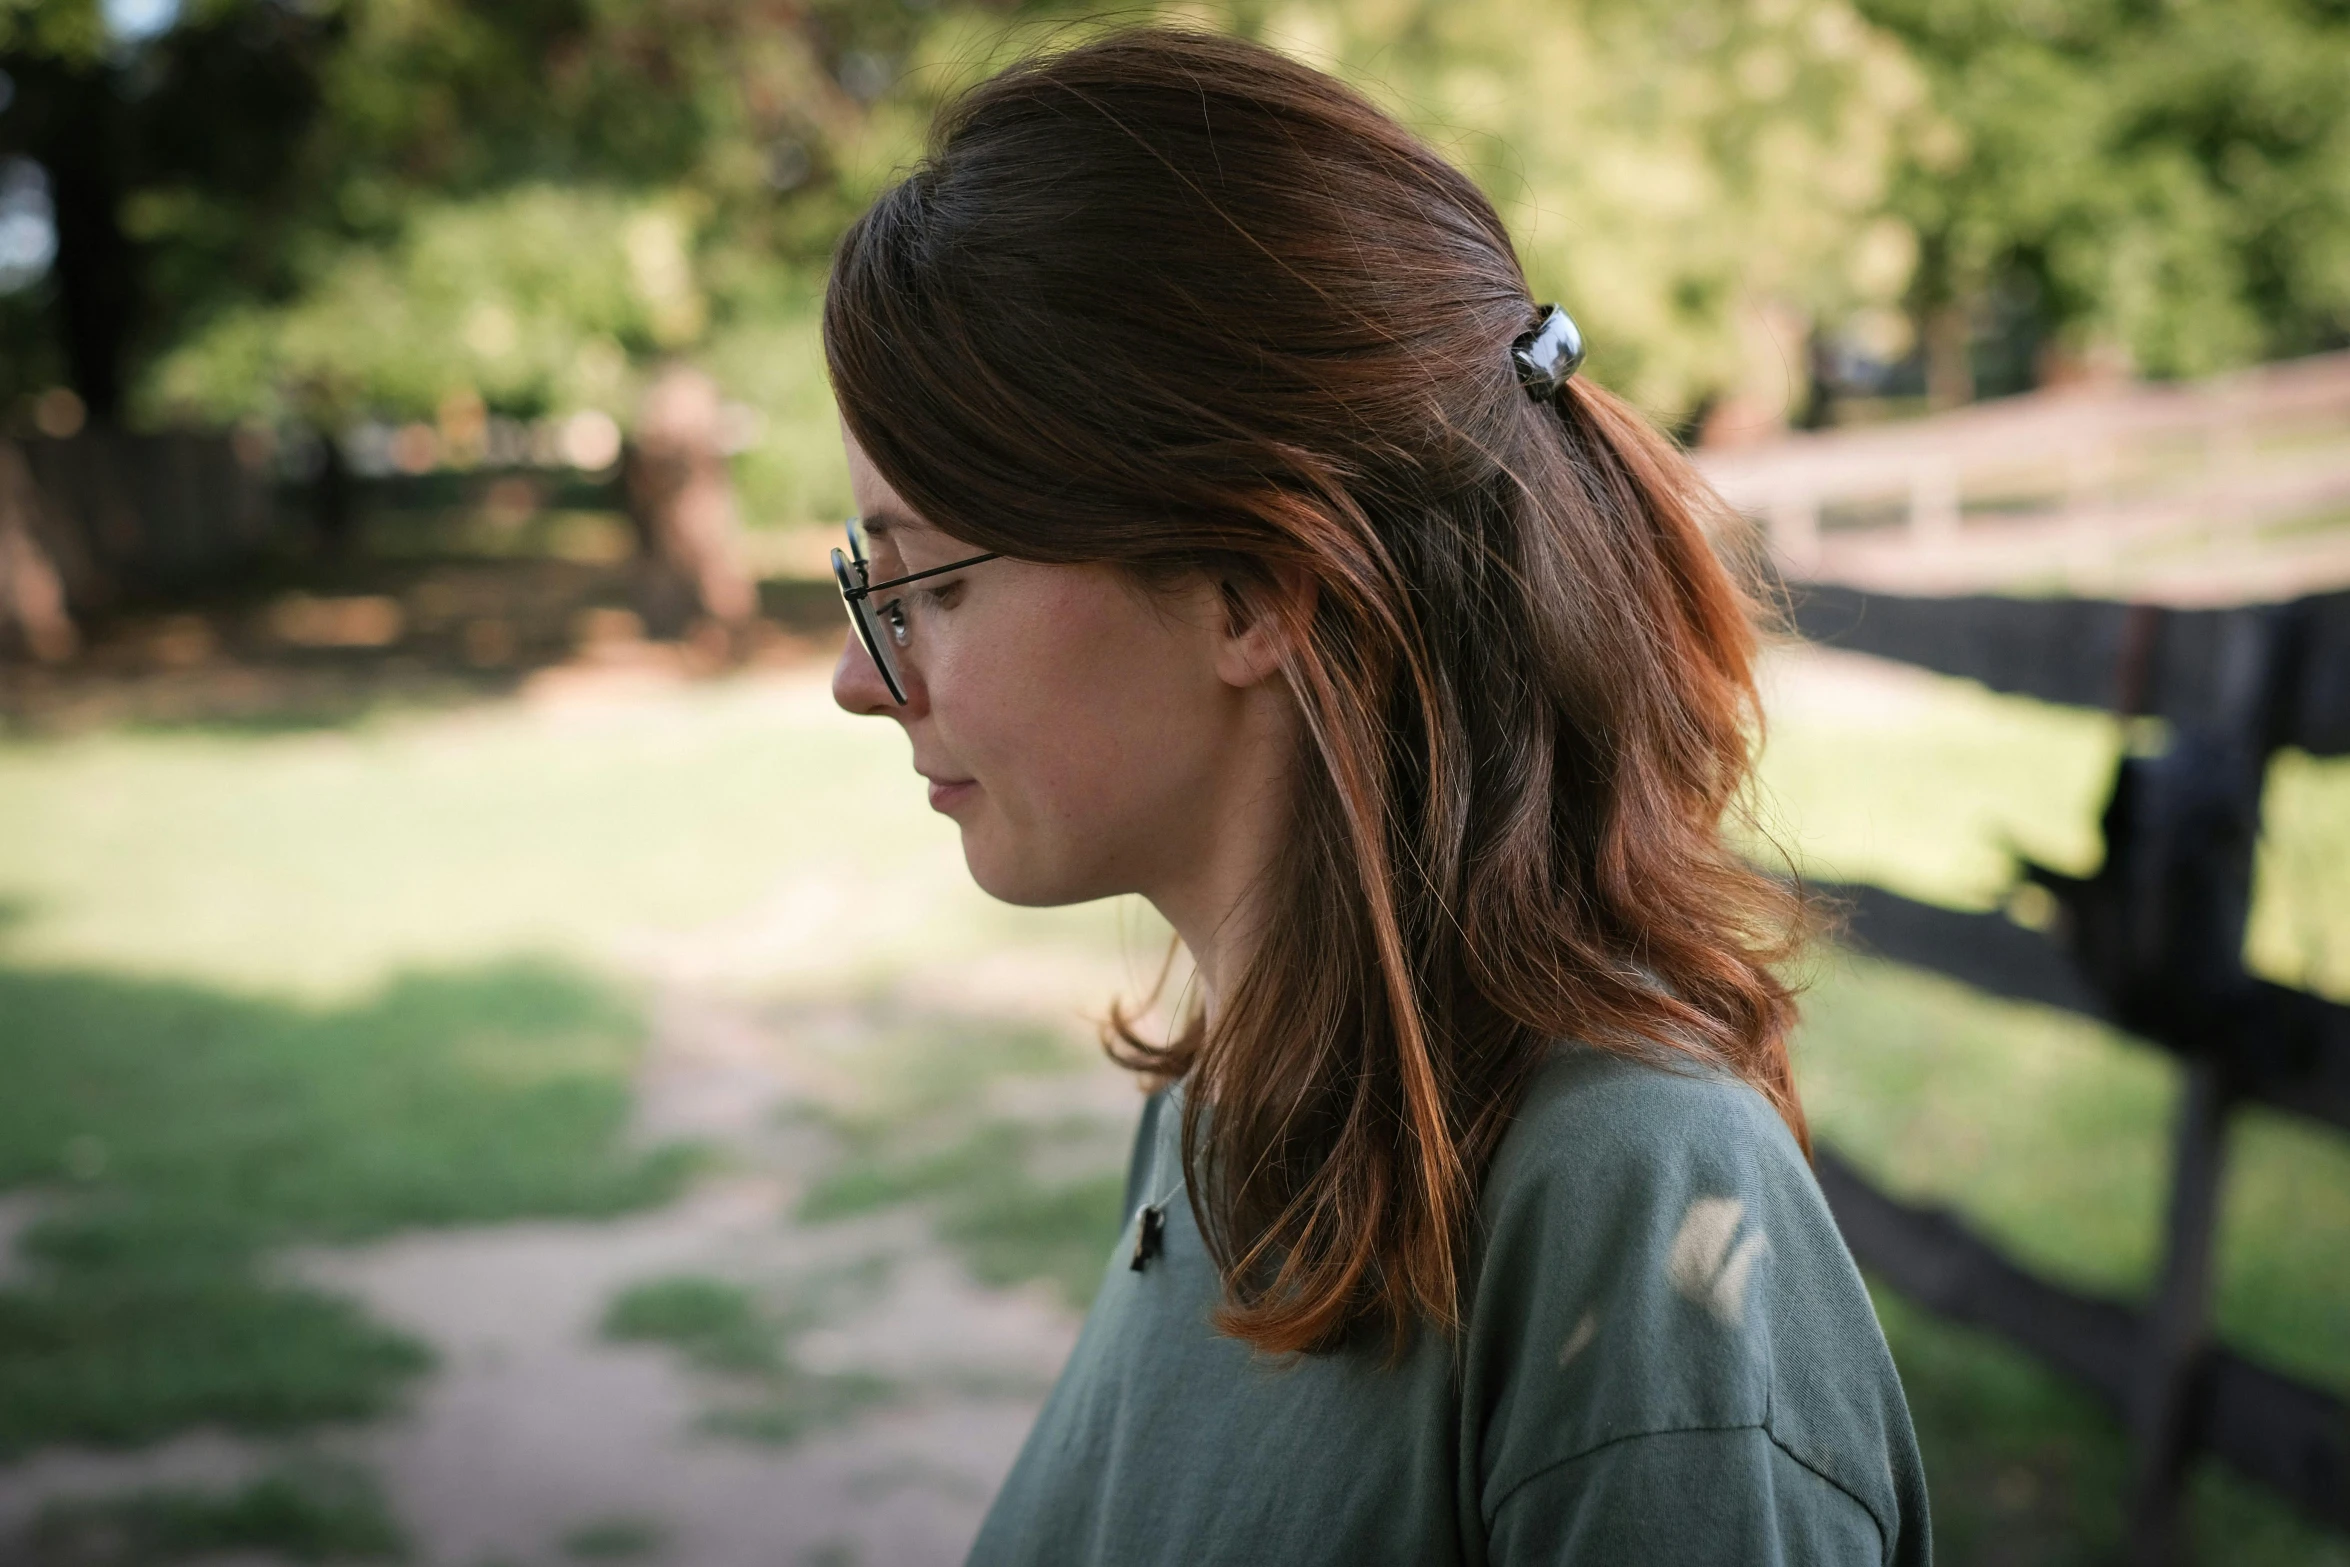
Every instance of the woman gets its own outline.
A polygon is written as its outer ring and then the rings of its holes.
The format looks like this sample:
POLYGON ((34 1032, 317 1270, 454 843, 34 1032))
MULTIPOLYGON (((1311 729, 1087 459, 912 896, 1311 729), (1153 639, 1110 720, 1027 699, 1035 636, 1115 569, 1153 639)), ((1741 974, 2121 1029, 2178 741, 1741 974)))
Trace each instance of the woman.
POLYGON ((1244 42, 1144 29, 1013 67, 945 112, 926 162, 880 198, 842 240, 824 314, 825 343, 863 520, 836 564, 858 625, 834 677, 842 706, 895 719, 986 891, 1031 906, 1140 893, 1168 919, 1196 965, 1197 1003, 1159 1044, 1113 1011, 1113 1052, 1155 1081, 1128 1177, 1127 1228, 1075 1352, 978 1537, 974 1563, 1924 1563, 1924 1483, 1897 1380, 1865 1294, 1809 1173, 1786 1048, 1795 906, 1725 846, 1721 825, 1747 774, 1756 716, 1749 607, 1706 543, 1718 506, 1666 441, 1574 370, 1581 346, 1565 314, 1536 306, 1498 216, 1467 178, 1338 82, 1244 42))

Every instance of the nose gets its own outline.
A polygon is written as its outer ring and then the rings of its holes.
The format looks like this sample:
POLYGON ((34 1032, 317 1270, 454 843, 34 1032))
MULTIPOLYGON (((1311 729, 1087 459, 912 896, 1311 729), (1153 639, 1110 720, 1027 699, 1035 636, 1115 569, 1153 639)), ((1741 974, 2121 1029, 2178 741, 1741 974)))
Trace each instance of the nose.
POLYGON ((909 671, 909 704, 903 706, 894 700, 884 679, 860 638, 852 631, 845 636, 843 650, 833 672, 831 687, 836 704, 847 712, 863 716, 885 716, 902 719, 910 715, 911 705, 920 701, 919 685, 909 671))

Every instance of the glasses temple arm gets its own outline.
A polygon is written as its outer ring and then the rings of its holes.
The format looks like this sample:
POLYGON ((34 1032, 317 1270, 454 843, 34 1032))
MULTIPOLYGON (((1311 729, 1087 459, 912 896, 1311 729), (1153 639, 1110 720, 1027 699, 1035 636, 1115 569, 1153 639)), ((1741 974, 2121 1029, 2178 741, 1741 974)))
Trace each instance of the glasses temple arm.
POLYGON ((989 552, 952 563, 845 590, 851 597, 862 598, 876 592, 944 574, 997 558, 1001 552, 989 552))

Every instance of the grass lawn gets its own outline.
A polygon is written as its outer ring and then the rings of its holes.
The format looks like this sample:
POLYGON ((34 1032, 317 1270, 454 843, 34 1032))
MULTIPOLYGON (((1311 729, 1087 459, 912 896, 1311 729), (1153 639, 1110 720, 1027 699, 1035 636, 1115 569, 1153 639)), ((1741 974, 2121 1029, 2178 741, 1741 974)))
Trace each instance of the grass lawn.
MULTIPOLYGON (((1897 1194, 1951 1205, 2028 1266, 2071 1287, 2142 1300, 2154 1277, 2177 1074, 2166 1056, 2080 1018, 1996 1000, 1900 967, 1831 955, 1820 963, 1797 1052, 1813 1127, 1897 1194)), ((1762 791, 1770 834, 1820 877, 1870 881, 1962 906, 1994 906, 2008 883, 2009 850, 2078 872, 2096 864, 2095 822, 2122 740, 2113 722, 1921 676, 1893 683, 1829 680, 1793 690, 1776 715, 1762 791)), ((1937 1512, 1937 1555, 1946 1562, 2087 1563, 2117 1549, 2126 1450, 2118 1426, 2091 1400, 1996 1341, 1940 1323, 1885 1296, 1880 1303, 1926 1449, 1937 1512)), ((2350 1396, 2350 1139, 2284 1116, 2248 1110, 2232 1127, 2218 1260, 2217 1319, 2223 1339, 2253 1358, 2350 1396)), ((2341 960, 2350 949, 2350 764, 2287 755, 2274 767, 2249 955, 2271 976, 2340 993, 2341 960)), ((2234 1563, 2350 1563, 2350 1542, 2304 1526, 2279 1505, 2210 1464, 2197 1477, 2193 1516, 2204 1559, 2234 1563)))
MULTIPOLYGON (((1013 911, 990 903, 964 881, 950 826, 927 813, 895 732, 833 713, 817 685, 716 684, 637 703, 547 711, 508 703, 306 732, 119 730, 0 746, 0 1191, 42 1195, 22 1269, 0 1283, 0 1455, 59 1439, 135 1442, 206 1421, 275 1428, 385 1408, 425 1363, 422 1350, 333 1299, 286 1286, 265 1263, 273 1246, 531 1214, 600 1214, 660 1200, 689 1173, 690 1157, 627 1138, 629 1082, 644 1041, 646 954, 686 952, 708 983, 860 997, 920 964, 1060 947, 1115 951, 1121 910, 1013 911)), ((2144 1289, 2152 1266, 2164 1129, 2176 1084, 2163 1058, 2084 1023, 1977 997, 1926 975, 1823 958, 1799 1060, 1816 1126, 1895 1191, 1958 1204, 1984 1230, 2053 1277, 2126 1296, 2144 1289)), ((1984 906, 2002 893, 2009 847, 2077 871, 2095 860, 2094 818, 2119 742, 2108 723, 1924 680, 1888 689, 1862 681, 1845 691, 1792 690, 1777 719, 1764 792, 1774 835, 1815 871, 1984 906)), ((1118 1185, 1099 1125, 1023 1117, 979 1089, 993 1077, 1059 1071, 1052 1046, 1007 1029, 884 1036, 851 1065, 866 1084, 851 1110, 827 1112, 840 1160, 805 1196, 806 1218, 915 1204, 982 1280, 1042 1280, 1079 1303, 1098 1274, 1118 1185)), ((2114 1425, 2083 1397, 1997 1344, 1885 1301, 1880 1303, 1927 1445, 1945 1562, 2086 1563, 2115 1539, 2124 1450, 2114 1425)), ((2220 1263, 2220 1326, 2243 1352, 2350 1393, 2350 1144, 2280 1118, 2246 1115, 2234 1135, 2220 1263)), ((2350 768, 2286 757, 2278 763, 2252 951, 2269 973, 2344 993, 2350 971, 2350 768)), ((610 1333, 671 1342, 700 1364, 741 1363, 826 1420, 885 1390, 791 1386, 776 1324, 719 1284, 680 1278, 615 1304, 610 1333)), ((2197 1477, 2196 1519, 2213 1561, 2350 1563, 2350 1549, 2217 1473, 2197 1477)), ((139 1502, 140 1528, 199 1530, 186 1499, 139 1502)))
POLYGON ((400 716, 319 732, 126 731, 0 746, 0 1191, 35 1193, 42 1216, 20 1241, 18 1275, 0 1290, 0 1459, 48 1442, 138 1443, 210 1420, 261 1431, 381 1412, 429 1361, 425 1350, 331 1298, 272 1278, 266 1253, 290 1242, 352 1240, 407 1227, 613 1212, 666 1199, 691 1166, 688 1150, 632 1148, 624 1136, 646 1020, 633 948, 754 908, 788 882, 802 905, 771 911, 791 966, 843 987, 868 985, 915 953, 1115 933, 1099 911, 1021 917, 939 872, 942 841, 892 733, 847 722, 812 686, 703 688, 656 702, 547 714, 516 706, 400 716))

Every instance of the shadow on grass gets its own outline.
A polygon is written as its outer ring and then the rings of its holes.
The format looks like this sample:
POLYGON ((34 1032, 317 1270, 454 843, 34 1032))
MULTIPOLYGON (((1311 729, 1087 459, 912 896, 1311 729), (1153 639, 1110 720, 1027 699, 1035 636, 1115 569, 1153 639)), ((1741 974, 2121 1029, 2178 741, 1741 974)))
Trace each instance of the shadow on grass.
POLYGON ((20 1241, 18 1282, 0 1293, 0 1457, 50 1442, 137 1443, 207 1420, 264 1430, 379 1413, 429 1360, 424 1347, 369 1321, 351 1303, 272 1279, 261 1265, 268 1249, 292 1243, 356 1240, 406 1227, 614 1213, 673 1195, 691 1163, 686 1150, 631 1151, 622 1140, 643 1026, 633 999, 601 981, 547 962, 523 960, 405 977, 357 1005, 316 1009, 187 983, 0 965, 0 1187, 43 1190, 54 1206, 20 1241))
MULTIPOLYGON (((2093 1397, 1993 1335, 1941 1321, 1879 1288, 1873 1296, 1903 1381, 1929 1475, 1936 1561, 1944 1567, 2105 1567, 2119 1559, 2130 1452, 2123 1427, 2093 1397)), ((2187 1513, 2189 1560, 2235 1567, 2350 1567, 2350 1541, 2303 1519, 2269 1494, 2207 1459, 2191 1475, 2187 1513)))

